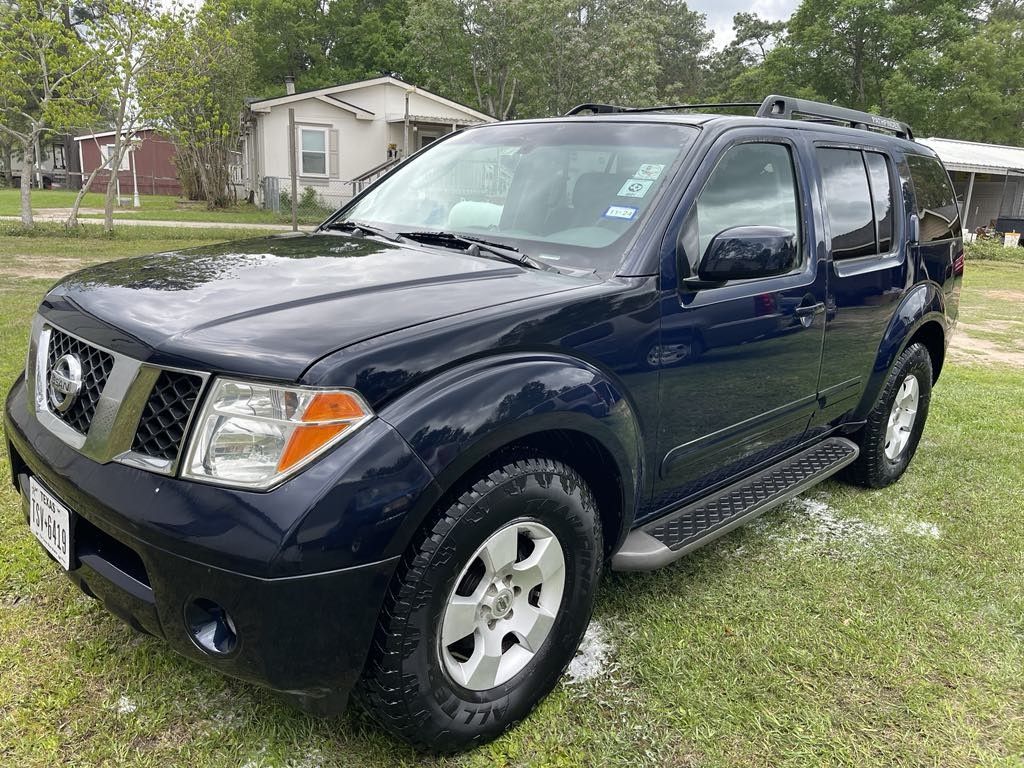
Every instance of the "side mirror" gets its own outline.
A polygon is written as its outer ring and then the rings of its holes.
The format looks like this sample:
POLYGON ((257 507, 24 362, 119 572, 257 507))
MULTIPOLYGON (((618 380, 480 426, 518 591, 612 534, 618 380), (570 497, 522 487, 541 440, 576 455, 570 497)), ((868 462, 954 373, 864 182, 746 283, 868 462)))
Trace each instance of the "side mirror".
POLYGON ((800 265, 796 233, 783 228, 767 226, 742 226, 724 230, 712 239, 700 263, 697 278, 687 278, 684 282, 690 287, 695 289, 719 286, 730 280, 762 278, 786 274, 800 265))

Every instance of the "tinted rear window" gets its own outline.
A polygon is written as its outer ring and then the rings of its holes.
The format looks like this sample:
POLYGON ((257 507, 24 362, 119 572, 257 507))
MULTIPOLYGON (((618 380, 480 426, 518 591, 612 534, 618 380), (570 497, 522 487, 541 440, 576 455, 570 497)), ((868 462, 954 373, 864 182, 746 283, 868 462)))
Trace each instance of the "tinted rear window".
POLYGON ((923 243, 938 241, 960 236, 962 231, 954 192, 945 169, 937 159, 918 155, 908 155, 907 160, 913 181, 921 233, 920 238, 923 243))
POLYGON ((894 223, 893 202, 888 161, 884 155, 872 152, 864 152, 864 158, 867 166, 871 188, 875 218, 877 226, 878 249, 880 253, 886 253, 892 249, 893 241, 893 227, 894 223))
POLYGON ((873 255, 877 252, 872 198, 862 154, 859 150, 835 149, 818 149, 818 155, 827 206, 827 211, 831 232, 831 245, 834 260, 873 255))

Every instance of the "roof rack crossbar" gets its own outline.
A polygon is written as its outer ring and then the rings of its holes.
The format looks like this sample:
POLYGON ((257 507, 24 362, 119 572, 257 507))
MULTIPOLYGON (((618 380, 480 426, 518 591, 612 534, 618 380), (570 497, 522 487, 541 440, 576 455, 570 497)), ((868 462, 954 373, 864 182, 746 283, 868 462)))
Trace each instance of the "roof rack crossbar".
POLYGON ((886 131, 904 139, 913 140, 913 132, 908 124, 894 119, 834 105, 792 97, 777 95, 771 95, 766 98, 756 113, 756 117, 787 119, 794 119, 801 116, 847 125, 856 129, 886 131))
POLYGON ((752 109, 760 107, 762 102, 726 102, 724 103, 677 104, 645 107, 628 107, 604 104, 593 104, 589 103, 577 105, 567 112, 565 116, 575 115, 586 111, 590 111, 596 114, 623 113, 643 113, 680 110, 741 108, 752 109))
POLYGON ((574 107, 564 114, 570 116, 579 114, 588 111, 598 114, 621 113, 629 110, 629 108, 620 106, 600 103, 583 103, 574 107))
POLYGON ((717 103, 683 104, 630 108, 625 111, 632 112, 641 113, 661 111, 705 109, 718 109, 741 108, 747 109, 760 107, 760 103, 754 102, 721 102, 717 103))
POLYGON ((664 111, 725 109, 736 108, 756 108, 756 117, 765 118, 787 119, 808 118, 815 122, 827 122, 864 130, 886 131, 900 138, 914 140, 913 132, 908 124, 894 119, 820 102, 780 95, 770 95, 762 102, 736 102, 664 105, 645 107, 630 107, 598 103, 586 103, 575 106, 565 116, 577 115, 588 111, 597 114, 647 113, 664 111))

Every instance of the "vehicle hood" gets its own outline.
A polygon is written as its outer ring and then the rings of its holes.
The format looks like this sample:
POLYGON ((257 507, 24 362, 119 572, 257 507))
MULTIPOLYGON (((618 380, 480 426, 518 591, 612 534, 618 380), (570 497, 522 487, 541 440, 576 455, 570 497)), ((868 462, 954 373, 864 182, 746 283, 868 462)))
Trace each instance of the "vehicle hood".
POLYGON ((68 306, 117 331, 111 338, 124 335, 152 350, 161 363, 273 378, 298 379, 306 368, 324 355, 373 337, 479 309, 579 288, 597 280, 526 269, 512 264, 445 250, 399 245, 335 234, 318 233, 310 235, 266 237, 113 262, 77 272, 56 286, 43 306, 52 310, 54 322, 67 322, 68 306))

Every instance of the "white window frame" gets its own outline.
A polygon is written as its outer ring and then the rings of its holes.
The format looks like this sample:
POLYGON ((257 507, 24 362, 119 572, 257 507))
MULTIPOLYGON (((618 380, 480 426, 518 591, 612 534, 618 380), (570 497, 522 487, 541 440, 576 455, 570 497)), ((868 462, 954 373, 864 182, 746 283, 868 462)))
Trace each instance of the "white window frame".
MULTIPOLYGON (((100 161, 101 165, 107 164, 113 154, 115 145, 112 143, 100 145, 100 161)), ((118 172, 126 171, 130 170, 130 158, 129 160, 130 149, 124 153, 119 164, 118 172)))
POLYGON ((298 139, 298 175, 303 177, 324 178, 329 178, 330 166, 330 142, 329 129, 325 127, 311 126, 299 126, 298 129, 299 134, 298 139), (304 156, 307 152, 310 154, 320 154, 320 152, 309 150, 304 150, 302 140, 304 132, 316 132, 323 135, 324 143, 324 148, 323 152, 325 173, 321 173, 309 172, 305 171, 303 162, 304 156))

